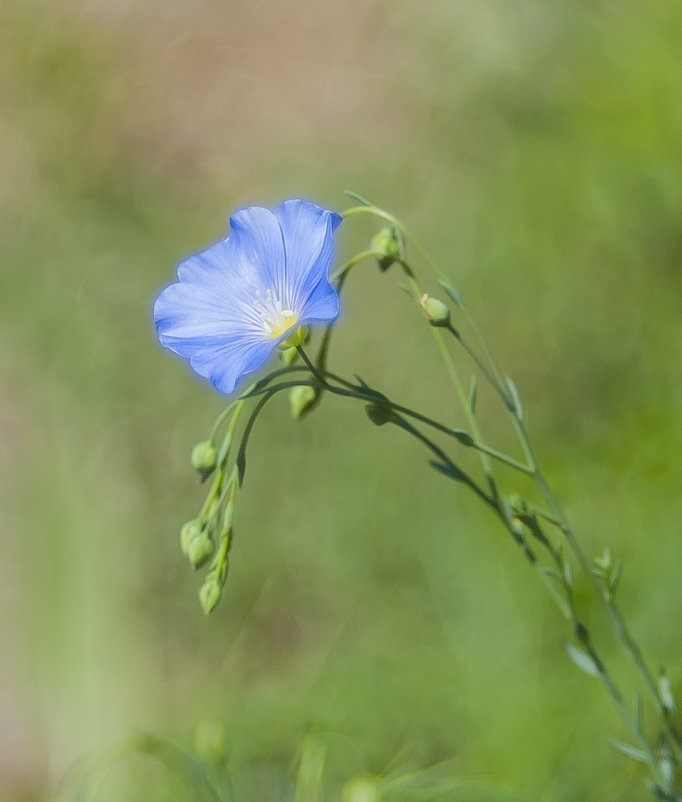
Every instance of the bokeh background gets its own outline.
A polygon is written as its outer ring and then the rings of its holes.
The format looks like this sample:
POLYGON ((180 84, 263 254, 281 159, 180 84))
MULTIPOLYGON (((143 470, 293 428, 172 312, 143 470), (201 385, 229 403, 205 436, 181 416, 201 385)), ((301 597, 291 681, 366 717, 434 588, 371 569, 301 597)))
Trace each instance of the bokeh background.
MULTIPOLYGON (((194 800, 206 798, 182 767, 223 727, 226 775, 238 802, 337 800, 353 776, 416 773, 399 799, 526 800, 647 799, 641 769, 613 751, 605 737, 627 737, 601 688, 569 663, 561 646, 569 631, 515 545, 470 495, 428 469, 425 454, 398 431, 371 427, 360 406, 332 398, 302 423, 291 422, 284 397, 266 409, 253 436, 247 485, 240 497, 231 572, 221 607, 206 620, 195 601, 199 582, 179 552, 178 531, 203 500, 187 459, 193 443, 205 437, 225 402, 155 343, 149 307, 181 258, 224 235, 227 215, 239 205, 300 195, 341 210, 349 187, 396 213, 422 238, 463 293, 522 394, 536 450, 591 554, 608 544, 625 564, 621 604, 656 667, 663 662, 680 690, 682 590, 681 264, 682 244, 682 25, 677 1, 541 0, 302 2, 110 0, 4 0, 0 7, 0 476, 0 799, 194 800), (294 790, 301 753, 313 779, 294 790), (324 750, 323 795, 313 793, 324 750), (430 796, 414 786, 434 781, 430 796)), ((332 366, 461 426, 425 325, 394 280, 368 264, 350 280, 332 356, 332 366)), ((515 448, 501 413, 483 392, 480 413, 490 442, 515 448)), ((362 248, 376 229, 356 219, 341 228, 340 258, 362 248)), ((630 675, 619 657, 617 673, 629 689, 630 675)))

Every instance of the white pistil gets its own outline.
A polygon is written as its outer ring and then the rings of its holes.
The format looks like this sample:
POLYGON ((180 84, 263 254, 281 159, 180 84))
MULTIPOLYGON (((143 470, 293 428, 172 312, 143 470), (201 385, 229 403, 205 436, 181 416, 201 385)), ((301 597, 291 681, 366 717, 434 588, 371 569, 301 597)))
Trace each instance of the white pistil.
POLYGON ((268 288, 264 302, 257 298, 254 302, 254 307, 260 315, 263 328, 269 339, 275 339, 295 325, 299 318, 298 314, 294 311, 287 308, 283 308, 283 304, 279 298, 274 297, 272 290, 268 288))

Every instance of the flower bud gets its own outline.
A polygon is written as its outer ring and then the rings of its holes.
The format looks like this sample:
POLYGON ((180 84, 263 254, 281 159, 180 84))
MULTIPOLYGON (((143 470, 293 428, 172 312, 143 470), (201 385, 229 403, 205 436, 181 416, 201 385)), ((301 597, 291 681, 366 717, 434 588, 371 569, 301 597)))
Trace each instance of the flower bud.
POLYGON ((526 501, 517 493, 512 493, 507 500, 511 511, 516 515, 523 515, 527 513, 528 509, 526 501))
POLYGON ((393 417, 393 411, 386 405, 375 403, 370 403, 365 406, 365 411, 371 422, 378 426, 381 426, 391 421, 393 417))
POLYGON ((308 412, 312 409, 319 397, 319 391, 314 387, 307 385, 301 385, 291 389, 289 393, 289 401, 290 411, 294 420, 299 420, 308 412))
POLYGON ((208 616, 217 605, 220 600, 222 593, 220 586, 214 578, 208 578, 199 591, 199 601, 204 613, 208 616))
POLYGON ((184 524, 181 529, 180 536, 181 548, 184 554, 188 555, 190 544, 201 535, 201 526, 199 520, 191 520, 184 524))
POLYGON ((427 319, 432 326, 447 326, 450 321, 450 312, 447 306, 440 300, 424 294, 420 300, 420 304, 424 312, 427 319))
POLYGON ((279 353, 281 362, 285 367, 289 367, 294 363, 298 355, 298 350, 294 347, 289 347, 280 349, 279 353))
POLYGON ((377 780, 369 775, 360 775, 350 779, 345 785, 343 789, 342 798, 343 802, 381 802, 377 780))
POLYGON ((191 564, 195 568, 199 568, 209 559, 213 552, 213 544, 210 538, 204 532, 190 542, 187 551, 187 555, 191 564))
POLYGON ((372 239, 370 243, 370 248, 379 254, 377 257, 378 265, 381 271, 385 272, 395 261, 401 257, 401 244, 398 233, 393 227, 385 227, 378 232, 372 239))
POLYGON ((287 350, 291 348, 296 349, 296 347, 307 343, 310 338, 310 329, 306 324, 295 329, 288 338, 284 340, 279 346, 280 350, 287 350))
POLYGON ((216 467, 217 453, 215 447, 211 441, 202 441, 194 446, 191 455, 191 463, 193 467, 199 474, 203 482, 212 472, 216 467))
POLYGON ((225 758, 227 750, 227 739, 224 725, 218 721, 201 720, 197 726, 194 733, 193 743, 195 752, 204 763, 216 765, 222 763, 225 758))

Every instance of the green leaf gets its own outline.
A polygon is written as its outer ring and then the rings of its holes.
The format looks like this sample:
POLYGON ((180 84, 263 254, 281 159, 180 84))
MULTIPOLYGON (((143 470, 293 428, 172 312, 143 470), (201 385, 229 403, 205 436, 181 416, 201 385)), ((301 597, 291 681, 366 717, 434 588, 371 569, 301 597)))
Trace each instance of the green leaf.
POLYGON ((344 194, 346 194, 357 206, 371 207, 374 205, 369 201, 362 196, 355 192, 351 190, 344 190, 344 194))
POLYGON ((510 399, 512 403, 514 412, 515 412, 519 420, 523 420, 523 409, 517 389, 512 379, 507 375, 506 380, 507 385, 510 395, 510 399))
POLYGON ((465 305, 463 300, 460 294, 457 289, 448 283, 440 279, 439 282, 449 297, 459 308, 464 309, 465 305))
POLYGON ((612 746, 623 754, 633 759, 643 763, 648 763, 648 756, 641 750, 622 742, 612 738, 607 738, 612 746))
POLYGON ((454 466, 431 460, 429 462, 430 466, 447 477, 456 481, 464 481, 466 478, 462 472, 454 466))
POLYGON ((471 434, 464 430, 459 429, 451 430, 451 434, 464 446, 470 447, 475 445, 475 441, 471 434))
POLYGON ((660 698, 667 712, 672 713, 675 711, 675 701, 672 692, 670 680, 665 671, 662 669, 659 675, 658 685, 660 698))
POLYGON ((608 579, 608 589, 611 595, 615 594, 618 584, 622 575, 623 570, 621 562, 616 562, 613 566, 608 579))
POLYGON ((478 384, 475 376, 472 376, 468 401, 470 410, 473 415, 476 411, 477 393, 478 389, 478 384))
POLYGON ((563 573, 565 580, 568 587, 573 587, 573 574, 571 566, 568 562, 563 562, 563 573))
POLYGON ((601 675, 599 669, 594 659, 581 650, 569 643, 563 643, 569 657, 578 667, 591 676, 598 677, 601 675))
POLYGON ((641 695, 637 690, 634 696, 634 722, 637 734, 642 733, 643 721, 642 702, 641 695))

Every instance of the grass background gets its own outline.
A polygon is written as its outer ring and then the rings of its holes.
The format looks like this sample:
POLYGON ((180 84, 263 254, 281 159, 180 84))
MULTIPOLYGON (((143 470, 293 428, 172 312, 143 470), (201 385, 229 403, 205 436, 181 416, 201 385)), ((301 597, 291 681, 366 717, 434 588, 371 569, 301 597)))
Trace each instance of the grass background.
MULTIPOLYGON (((611 750, 605 736, 627 737, 599 686, 570 666, 560 645, 569 632, 512 543, 473 498, 427 469, 425 455, 397 431, 371 428, 360 408, 333 398, 300 425, 290 421, 283 398, 265 410, 252 441, 248 481, 240 500, 231 574, 220 609, 205 621, 194 598, 198 584, 179 552, 178 531, 203 498, 187 464, 189 451, 208 431, 224 402, 154 343, 150 302, 182 257, 219 238, 234 207, 302 195, 339 210, 349 186, 396 213, 419 235, 460 288, 520 391, 540 458, 591 554, 608 544, 626 565, 621 602, 654 665, 664 662, 679 690, 681 458, 682 66, 677 2, 444 2, 208 2, 167 4, 148 0, 7 0, 0 6, 0 336, 0 527, 0 799, 75 799, 71 783, 88 755, 104 761, 90 796, 102 800, 184 800, 201 798, 161 762, 137 754, 109 764, 110 751, 140 733, 153 733, 191 753, 196 726, 220 722, 226 732, 228 774, 238 801, 291 800, 298 756, 305 745, 327 743, 324 799, 341 799, 339 788, 355 775, 400 773, 442 762, 461 784, 431 797, 448 800, 648 799, 640 769, 611 750)), ((369 265, 349 281, 332 366, 459 425, 425 326, 393 281, 369 265)), ((341 256, 362 248, 374 229, 367 223, 349 222, 340 233, 341 256)), ((481 410, 490 441, 511 447, 511 436, 485 396, 481 410)))

